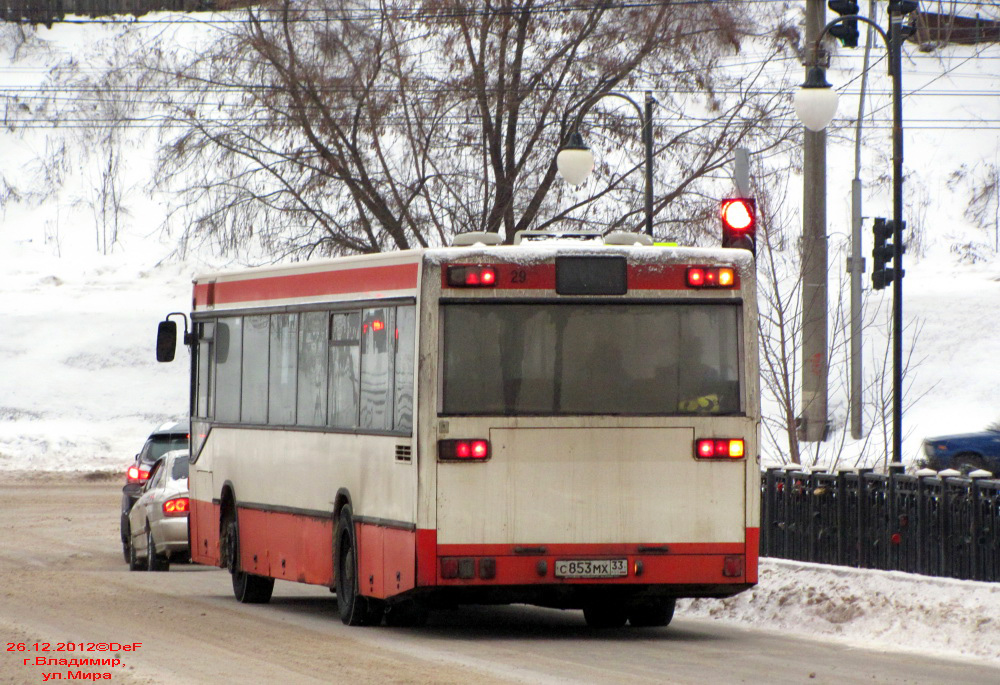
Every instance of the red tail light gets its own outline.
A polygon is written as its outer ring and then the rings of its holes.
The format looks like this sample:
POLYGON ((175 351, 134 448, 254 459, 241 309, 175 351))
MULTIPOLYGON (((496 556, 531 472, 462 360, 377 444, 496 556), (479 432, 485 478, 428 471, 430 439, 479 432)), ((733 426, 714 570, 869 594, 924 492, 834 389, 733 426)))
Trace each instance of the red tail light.
POLYGON ((689 267, 687 271, 687 285, 691 288, 732 288, 736 287, 736 277, 735 270, 731 267, 706 267, 698 266, 696 267, 689 267))
POLYGON ((483 461, 489 459, 489 441, 482 439, 467 439, 463 440, 439 440, 439 459, 445 461, 483 461))
POLYGON ((695 448, 695 457, 702 459, 739 459, 745 457, 745 444, 743 439, 733 438, 715 438, 713 439, 700 439, 696 441, 695 448))
POLYGON ((127 482, 132 483, 141 483, 146 481, 149 476, 149 471, 140 468, 136 466, 131 466, 127 472, 127 482))
POLYGON ((451 287, 494 287, 496 284, 496 271, 493 267, 485 266, 466 266, 451 266, 447 267, 447 284, 451 287))
POLYGON ((171 499, 163 503, 163 512, 165 516, 187 516, 189 509, 189 497, 180 497, 178 498, 171 499))

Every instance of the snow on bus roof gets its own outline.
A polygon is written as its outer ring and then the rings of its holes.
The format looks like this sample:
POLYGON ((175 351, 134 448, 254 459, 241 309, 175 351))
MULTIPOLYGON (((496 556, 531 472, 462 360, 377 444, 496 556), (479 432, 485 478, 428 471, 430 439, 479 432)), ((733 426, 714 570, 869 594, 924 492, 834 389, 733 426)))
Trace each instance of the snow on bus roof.
POLYGON ((426 263, 438 265, 450 262, 472 260, 531 265, 548 262, 557 256, 592 256, 598 254, 627 256, 633 264, 689 263, 710 266, 719 265, 734 266, 744 273, 753 272, 754 266, 752 255, 746 250, 727 248, 680 247, 668 246, 625 246, 575 241, 551 240, 518 245, 478 245, 458 247, 420 248, 399 251, 347 256, 198 274, 193 279, 195 283, 208 281, 322 272, 333 267, 363 267, 369 264, 396 264, 413 263, 422 260, 426 263))
POLYGON ((426 249, 424 258, 426 262, 437 264, 466 260, 489 260, 503 263, 510 262, 529 265, 551 261, 555 256, 592 256, 596 254, 610 254, 628 256, 631 263, 639 264, 688 263, 710 266, 721 265, 737 267, 741 272, 754 271, 754 262, 751 253, 743 249, 717 248, 646 246, 618 246, 556 240, 549 242, 534 242, 529 245, 479 246, 426 249))
POLYGON ((383 264, 404 264, 417 262, 425 249, 416 249, 356 255, 351 255, 269 265, 195 274, 194 282, 253 277, 258 278, 274 275, 307 274, 325 271, 336 266, 348 267, 352 266, 361 267, 374 261, 383 264))

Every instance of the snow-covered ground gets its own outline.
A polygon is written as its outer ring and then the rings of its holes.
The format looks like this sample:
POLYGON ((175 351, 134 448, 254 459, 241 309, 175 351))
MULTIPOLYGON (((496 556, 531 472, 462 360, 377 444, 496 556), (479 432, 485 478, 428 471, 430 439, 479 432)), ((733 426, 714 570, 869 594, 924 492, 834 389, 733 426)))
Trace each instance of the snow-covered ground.
MULTIPOLYGON (((150 235, 160 218, 134 222, 108 256, 95 252, 92 222, 75 217, 71 208, 30 208, 4 204, 0 235, 0 471, 97 471, 122 473, 151 428, 186 412, 187 364, 157 364, 152 353, 156 324, 166 313, 190 310, 190 278, 205 266, 195 261, 164 260, 173 247, 150 235)), ((957 168, 994 160, 998 144, 995 122, 1000 120, 1000 98, 979 98, 975 103, 985 120, 995 123, 983 132, 936 131, 907 137, 908 181, 929 199, 921 208, 927 251, 907 258, 905 289, 908 344, 916 331, 905 421, 904 460, 919 457, 921 440, 927 436, 980 429, 1000 417, 1000 261, 995 254, 973 264, 960 263, 948 248, 962 232, 961 209, 967 192, 945 186, 944 178, 957 168), (982 146, 978 156, 963 157, 961 151, 972 152, 969 139, 982 146)), ((760 586, 731 600, 685 602, 683 612, 772 629, 894 650, 907 649, 987 660, 1000 666, 1000 626, 995 612, 1000 603, 1000 586, 988 584, 764 560, 760 586)), ((44 145, 0 132, 0 166, 6 175, 44 145)), ((843 175, 831 180, 831 218, 843 212, 843 175)), ((995 55, 976 77, 996 90, 999 79, 990 73, 995 55)), ((890 299, 869 295, 869 306, 886 308, 890 299)), ((831 153, 833 163, 850 156, 850 150, 831 153)), ((831 274, 840 270, 842 256, 833 256, 831 274)), ((865 214, 887 212, 877 205, 865 214)), ((984 233, 979 242, 992 243, 984 233)))
POLYGON ((972 659, 1000 666, 1000 614, 1000 584, 927 577, 892 571, 875 571, 763 558, 760 567, 760 582, 754 589, 726 600, 683 600, 677 610, 684 615, 705 617, 820 639, 839 641, 864 648, 972 659))

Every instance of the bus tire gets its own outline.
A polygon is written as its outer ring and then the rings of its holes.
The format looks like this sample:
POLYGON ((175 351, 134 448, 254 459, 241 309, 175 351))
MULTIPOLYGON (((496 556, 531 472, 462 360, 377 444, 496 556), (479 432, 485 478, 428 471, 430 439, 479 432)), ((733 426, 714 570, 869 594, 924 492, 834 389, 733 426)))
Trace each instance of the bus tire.
POLYGON ((674 615, 676 599, 671 599, 658 600, 631 608, 628 614, 629 625, 636 627, 663 627, 669 625, 674 615))
POLYGON ((239 541, 238 520, 235 511, 231 510, 225 516, 223 527, 223 542, 226 566, 231 573, 234 596, 240 603, 257 604, 263 604, 269 602, 273 591, 274 579, 244 572, 240 567, 239 560, 239 541))
POLYGON ((357 570, 358 566, 356 537, 350 505, 345 505, 340 512, 336 529, 335 548, 335 587, 338 612, 344 625, 352 626, 379 625, 385 610, 381 602, 362 596, 359 591, 357 570))
POLYGON ((619 628, 623 627, 628 619, 628 614, 625 606, 613 603, 596 603, 584 607, 583 611, 586 622, 589 627, 598 629, 619 628))

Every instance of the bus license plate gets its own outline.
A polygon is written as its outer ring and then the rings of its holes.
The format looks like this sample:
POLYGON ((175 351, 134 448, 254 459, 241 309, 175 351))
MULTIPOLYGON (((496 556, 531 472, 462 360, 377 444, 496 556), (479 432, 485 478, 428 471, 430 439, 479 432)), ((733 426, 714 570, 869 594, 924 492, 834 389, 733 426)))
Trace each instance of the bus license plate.
POLYGON ((571 578, 604 578, 623 577, 628 575, 627 559, 603 559, 585 560, 556 560, 554 569, 556 577, 571 578))

